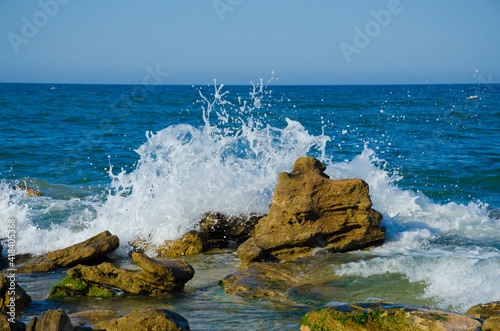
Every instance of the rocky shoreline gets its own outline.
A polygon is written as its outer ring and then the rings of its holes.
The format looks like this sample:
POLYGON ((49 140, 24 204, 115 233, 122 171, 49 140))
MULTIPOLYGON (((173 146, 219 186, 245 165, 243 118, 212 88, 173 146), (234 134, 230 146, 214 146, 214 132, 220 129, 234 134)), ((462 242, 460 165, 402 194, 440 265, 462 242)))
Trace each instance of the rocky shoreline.
MULTIPOLYGON (((280 173, 268 215, 235 216, 212 212, 205 214, 200 221, 199 226, 175 241, 167 241, 162 245, 154 245, 140 238, 130 243, 133 266, 129 268, 119 267, 109 261, 108 255, 119 247, 119 238, 106 231, 75 245, 37 257, 17 267, 16 273, 44 273, 65 269, 68 277, 53 285, 47 298, 57 298, 64 302, 65 298, 83 297, 158 296, 182 292, 186 283, 196 277, 194 266, 182 259, 164 259, 198 254, 220 248, 237 249, 241 269, 234 273, 220 276, 219 286, 229 295, 253 299, 258 298, 287 304, 293 300, 293 293, 310 290, 311 285, 303 277, 309 267, 308 261, 337 253, 365 249, 384 244, 386 228, 379 226, 383 216, 372 208, 368 185, 360 179, 332 180, 324 172, 326 168, 319 160, 309 157, 298 158, 291 173, 280 173), (155 258, 148 257, 154 252, 155 258)), ((465 315, 426 307, 381 302, 343 304, 328 306, 307 313, 300 322, 302 331, 317 330, 500 330, 500 302, 487 303, 471 307, 465 315)), ((32 300, 18 284, 12 292, 8 272, 0 276, 0 330, 153 330, 190 330, 189 322, 181 315, 170 310, 153 307, 144 307, 132 311, 124 316, 118 312, 110 310, 80 311, 69 315, 62 309, 48 311, 31 319, 27 324, 12 320, 9 314, 9 303, 15 300, 18 315, 30 305, 32 300)))

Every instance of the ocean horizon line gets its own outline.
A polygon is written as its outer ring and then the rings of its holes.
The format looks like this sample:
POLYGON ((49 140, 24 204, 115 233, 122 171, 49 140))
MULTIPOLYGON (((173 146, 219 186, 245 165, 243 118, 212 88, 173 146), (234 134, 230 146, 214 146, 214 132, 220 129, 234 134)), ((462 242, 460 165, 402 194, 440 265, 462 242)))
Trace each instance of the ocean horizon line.
MULTIPOLYGON (((263 84, 267 86, 292 87, 306 86, 311 87, 319 86, 324 87, 336 86, 340 87, 351 86, 359 87, 366 86, 446 86, 469 85, 500 85, 500 83, 493 82, 491 83, 476 82, 460 83, 391 83, 369 84, 282 84, 273 82, 274 83, 263 84)), ((0 82, 0 84, 9 85, 7 84, 18 85, 70 85, 105 86, 142 86, 145 84, 123 83, 51 83, 41 82, 43 83, 35 82, 0 82)), ((149 84, 152 86, 184 86, 188 87, 197 86, 210 86, 214 84, 204 84, 194 83, 192 84, 149 84)), ((229 84, 221 82, 217 85, 223 84, 225 86, 247 86, 260 85, 251 83, 245 84, 229 84)))

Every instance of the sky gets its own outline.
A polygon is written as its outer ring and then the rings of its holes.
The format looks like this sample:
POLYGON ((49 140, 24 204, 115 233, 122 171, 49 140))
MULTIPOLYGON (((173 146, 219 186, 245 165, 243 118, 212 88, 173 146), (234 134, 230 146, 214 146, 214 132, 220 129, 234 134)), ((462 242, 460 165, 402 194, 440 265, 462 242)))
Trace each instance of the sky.
POLYGON ((272 80, 273 84, 295 85, 324 84, 427 84, 500 82, 500 0, 494 0, 191 0, 35 0, 0 0, 0 82, 112 84, 210 84, 214 81, 228 85, 272 80))

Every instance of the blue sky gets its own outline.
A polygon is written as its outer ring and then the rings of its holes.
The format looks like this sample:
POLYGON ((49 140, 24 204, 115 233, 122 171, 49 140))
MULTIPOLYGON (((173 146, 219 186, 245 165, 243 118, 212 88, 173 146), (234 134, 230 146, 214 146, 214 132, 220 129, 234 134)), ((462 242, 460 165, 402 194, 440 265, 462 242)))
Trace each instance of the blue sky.
POLYGON ((496 0, 315 0, 154 0, 144 1, 110 0, 56 0, 24 1, 0 0, 0 82, 77 83, 99 83, 142 84, 149 74, 150 83, 173 84, 210 84, 214 78, 225 84, 247 84, 260 78, 269 79, 273 71, 276 84, 369 84, 474 83, 500 80, 500 1, 496 0))

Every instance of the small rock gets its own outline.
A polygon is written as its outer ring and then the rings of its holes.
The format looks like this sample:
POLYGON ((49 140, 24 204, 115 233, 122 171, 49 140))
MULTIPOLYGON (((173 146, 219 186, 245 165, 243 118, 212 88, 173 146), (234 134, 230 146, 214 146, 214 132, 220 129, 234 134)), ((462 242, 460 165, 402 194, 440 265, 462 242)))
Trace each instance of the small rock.
POLYGON ((134 311, 127 315, 121 318, 101 322, 96 325, 94 329, 109 331, 140 331, 159 330, 186 331, 190 330, 189 324, 187 320, 179 314, 168 310, 149 307, 147 308, 141 309, 134 311))
POLYGON ((138 252, 151 251, 155 252, 158 257, 175 257, 180 256, 195 255, 214 248, 224 248, 240 244, 252 236, 254 232, 255 224, 265 215, 255 214, 234 216, 227 216, 221 213, 211 212, 204 214, 200 221, 198 231, 193 230, 176 240, 168 240, 160 245, 153 245, 142 239, 137 239, 129 243, 138 252))
POLYGON ((25 309, 31 302, 31 297, 16 283, 18 282, 13 281, 10 275, 6 276, 0 274, 0 310, 7 313, 11 311, 11 308, 13 308, 15 312, 19 312, 25 309), (12 297, 9 293, 13 287, 14 289, 15 295, 12 297))
POLYGON ((41 259, 43 260, 39 260, 31 261, 17 268, 17 273, 23 274, 30 273, 35 273, 48 272, 53 271, 57 269, 57 263, 53 261, 45 260, 41 259))
POLYGON ((470 308, 465 314, 480 318, 484 320, 485 320, 492 316, 496 315, 500 315, 500 301, 495 302, 476 305, 470 308))
POLYGON ((490 317, 483 322, 483 331, 499 331, 500 329, 500 315, 495 315, 490 317))
POLYGON ((39 196, 43 196, 46 195, 42 192, 27 186, 21 185, 12 185, 11 187, 15 190, 19 189, 20 190, 26 191, 26 196, 29 197, 39 196))
POLYGON ((481 322, 471 316, 424 307, 402 305, 386 303, 359 303, 348 305, 327 307, 309 313, 304 316, 301 321, 301 331, 324 330, 357 330, 361 331, 382 330, 425 330, 442 331, 446 330, 463 331, 481 331, 481 322))
POLYGON ((68 316, 64 311, 60 310, 48 310, 39 317, 35 317, 29 321, 27 326, 26 331, 73 331, 73 326, 68 316))

